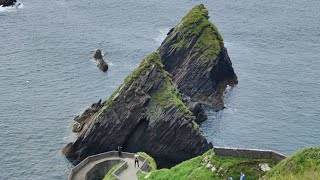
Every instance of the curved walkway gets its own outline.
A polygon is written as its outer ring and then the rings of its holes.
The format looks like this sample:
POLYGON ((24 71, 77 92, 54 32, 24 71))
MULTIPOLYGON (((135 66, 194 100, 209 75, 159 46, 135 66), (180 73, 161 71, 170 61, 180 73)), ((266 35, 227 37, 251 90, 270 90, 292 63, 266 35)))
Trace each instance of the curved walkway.
MULTIPOLYGON (((137 180, 136 173, 137 175, 137 172, 141 169, 137 167, 134 167, 134 158, 125 158, 125 160, 127 163, 127 168, 120 173, 118 177, 122 180, 137 180)), ((141 163, 140 161, 139 163, 141 163)))
POLYGON ((103 175, 107 173, 113 166, 117 164, 122 163, 120 167, 113 172, 113 176, 117 179, 124 180, 137 180, 136 173, 139 171, 148 171, 149 169, 148 162, 146 158, 139 156, 140 168, 134 166, 134 153, 129 153, 123 152, 121 158, 116 151, 111 151, 104 153, 88 157, 72 169, 69 176, 69 180, 89 180, 94 178, 97 174, 103 175))

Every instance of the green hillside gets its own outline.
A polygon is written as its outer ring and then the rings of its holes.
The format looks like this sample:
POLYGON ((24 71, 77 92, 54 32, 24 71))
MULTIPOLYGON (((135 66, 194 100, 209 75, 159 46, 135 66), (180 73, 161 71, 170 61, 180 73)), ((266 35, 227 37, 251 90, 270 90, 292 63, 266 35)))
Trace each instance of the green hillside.
POLYGON ((316 147, 318 148, 310 148, 302 150, 288 158, 282 161, 278 164, 266 174, 265 179, 276 180, 291 180, 295 179, 300 180, 311 180, 320 179, 320 147, 316 147))
POLYGON ((239 158, 224 156, 218 156, 214 154, 212 150, 210 150, 202 155, 189 160, 185 161, 170 169, 163 169, 152 171, 149 173, 141 173, 138 175, 140 180, 180 180, 178 179, 184 180, 188 179, 197 180, 206 180, 219 179, 223 180, 231 176, 235 179, 240 179, 240 172, 246 173, 246 180, 252 180, 257 179, 266 173, 260 169, 262 168, 258 165, 264 164, 268 164, 268 166, 272 167, 276 164, 272 160, 266 159, 259 159, 239 158))

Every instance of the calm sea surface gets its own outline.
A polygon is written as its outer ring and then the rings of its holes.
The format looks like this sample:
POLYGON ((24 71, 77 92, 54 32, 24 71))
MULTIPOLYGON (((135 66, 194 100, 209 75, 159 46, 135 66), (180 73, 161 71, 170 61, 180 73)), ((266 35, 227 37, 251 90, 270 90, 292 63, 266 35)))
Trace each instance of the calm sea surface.
MULTIPOLYGON (((71 132, 72 118, 100 99, 107 99, 133 69, 138 66, 141 60, 158 47, 169 29, 179 22, 186 12, 201 1, 143 0, 138 1, 130 0, 123 1, 117 0, 49 0, 24 0, 22 9, 0 8, 0 179, 47 180, 66 179, 72 165, 59 153, 62 146, 74 138, 71 132), (111 67, 107 73, 103 73, 97 69, 92 58, 95 48, 101 48, 105 53, 111 67)), ((239 85, 227 91, 225 96, 227 109, 217 113, 211 112, 209 118, 202 126, 207 137, 214 145, 223 146, 272 149, 288 155, 305 147, 320 146, 320 25, 320 0, 261 0, 257 2, 250 0, 237 1, 233 0, 202 1, 210 11, 211 19, 217 26, 223 36, 239 80, 239 85)))

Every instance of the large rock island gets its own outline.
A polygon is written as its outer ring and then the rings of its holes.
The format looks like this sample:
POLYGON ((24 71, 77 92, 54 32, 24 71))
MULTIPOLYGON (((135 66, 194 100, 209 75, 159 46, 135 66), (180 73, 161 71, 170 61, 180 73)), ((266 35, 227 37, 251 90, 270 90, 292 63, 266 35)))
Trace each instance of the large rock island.
POLYGON ((138 68, 131 73, 107 101, 94 104, 81 115, 76 117, 76 130, 78 137, 75 142, 70 143, 64 147, 63 152, 68 158, 82 160, 87 156, 116 149, 118 146, 122 146, 124 151, 132 152, 143 151, 151 155, 159 163, 177 163, 201 154, 212 148, 212 144, 207 142, 196 122, 199 112, 198 104, 207 104, 217 109, 223 109, 222 95, 226 85, 233 85, 237 83, 237 78, 234 72, 222 39, 218 31, 212 23, 208 21, 208 12, 203 5, 198 5, 191 10, 176 27, 171 30, 159 49, 144 59, 138 68))

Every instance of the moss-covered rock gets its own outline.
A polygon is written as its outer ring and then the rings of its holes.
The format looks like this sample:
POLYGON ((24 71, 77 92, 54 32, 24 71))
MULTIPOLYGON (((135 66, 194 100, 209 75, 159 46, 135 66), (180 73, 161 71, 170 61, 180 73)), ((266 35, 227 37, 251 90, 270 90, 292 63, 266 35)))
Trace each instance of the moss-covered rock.
POLYGON ((172 74, 174 83, 176 83, 180 92, 188 96, 194 101, 201 102, 212 106, 219 110, 225 107, 222 98, 223 93, 227 85, 233 85, 237 84, 237 77, 233 70, 231 62, 221 36, 218 30, 213 23, 208 20, 208 10, 201 4, 194 7, 182 20, 177 26, 170 30, 167 37, 162 44, 159 50, 165 69, 172 74))
POLYGON ((124 151, 133 152, 142 151, 149 154, 161 163, 177 163, 203 153, 212 147, 203 136, 197 124, 194 120, 195 118, 182 101, 181 96, 171 79, 171 75, 165 70, 158 52, 154 52, 142 61, 138 68, 133 71, 125 80, 115 93, 109 98, 101 109, 92 116, 90 121, 85 125, 78 138, 75 142, 68 145, 63 151, 67 157, 74 158, 81 160, 90 155, 111 150, 115 150, 118 146, 122 146, 124 151))
POLYGON ((118 146, 122 146, 124 151, 134 152, 143 151, 154 157, 160 167, 164 164, 175 164, 202 154, 212 147, 212 144, 207 142, 196 122, 196 118, 201 117, 201 122, 206 118, 202 106, 196 105, 204 103, 211 105, 219 109, 223 108, 223 103, 221 97, 226 85, 231 85, 237 82, 231 63, 223 43, 223 39, 214 25, 208 21, 208 12, 203 5, 198 5, 189 12, 176 27, 169 32, 168 36, 157 51, 151 54, 125 79, 123 84, 117 89, 98 111, 86 118, 76 141, 67 145, 63 151, 67 157, 79 160, 91 155, 111 150, 115 150, 118 146))

